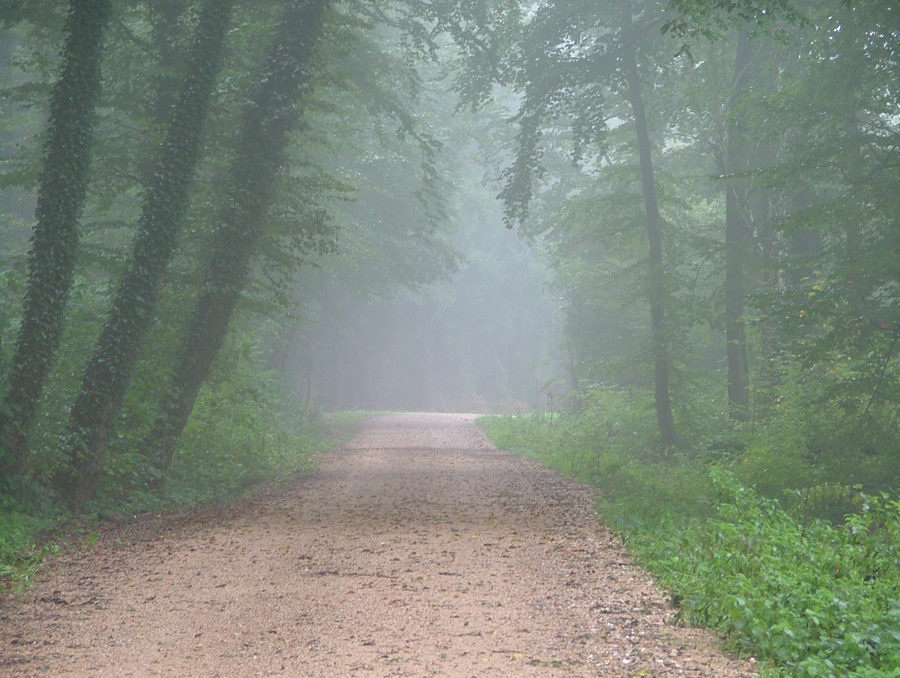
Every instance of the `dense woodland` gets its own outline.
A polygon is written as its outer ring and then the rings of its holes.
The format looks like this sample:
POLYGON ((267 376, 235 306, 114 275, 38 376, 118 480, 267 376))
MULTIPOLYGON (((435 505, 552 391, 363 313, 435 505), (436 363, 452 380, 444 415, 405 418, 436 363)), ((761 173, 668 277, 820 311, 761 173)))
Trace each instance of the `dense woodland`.
POLYGON ((684 605, 686 618, 728 631, 735 644, 793 675, 891 675, 900 668, 900 502, 900 340, 900 12, 889 2, 754 0, 200 0, 7 0, 0 5, 0 395, 0 552, 10 572, 35 559, 37 531, 70 514, 118 513, 226 496, 256 479, 303 465, 326 442, 327 410, 390 408, 532 413, 484 423, 499 444, 528 452, 599 487, 603 513, 684 605))

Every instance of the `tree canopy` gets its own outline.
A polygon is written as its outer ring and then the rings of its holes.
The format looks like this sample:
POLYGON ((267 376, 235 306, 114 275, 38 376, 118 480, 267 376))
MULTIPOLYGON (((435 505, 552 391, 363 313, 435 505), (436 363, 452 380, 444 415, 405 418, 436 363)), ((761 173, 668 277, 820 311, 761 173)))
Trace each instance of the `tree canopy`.
POLYGON ((603 391, 628 393, 657 424, 653 447, 662 455, 691 448, 691 441, 749 436, 796 408, 824 426, 795 431, 815 458, 876 457, 896 449, 898 316, 897 141, 897 16, 890 3, 684 0, 598 3, 581 0, 324 1, 282 0, 251 4, 175 0, 84 2, 4 3, 0 10, 2 189, 2 456, 6 491, 25 500, 46 492, 80 510, 105 493, 120 496, 164 484, 195 431, 218 419, 210 404, 236 391, 311 416, 319 407, 529 409, 550 404, 585 413, 603 391))
POLYGON ((217 497, 286 465, 326 422, 325 410, 390 408, 517 412, 550 410, 521 422, 546 425, 558 450, 576 449, 564 463, 627 482, 650 473, 691 480, 713 467, 714 484, 732 493, 722 469, 806 518, 839 519, 873 493, 895 491, 900 477, 900 227, 900 91, 900 14, 892 3, 788 0, 271 0, 249 3, 206 0, 34 0, 0 5, 0 512, 46 517, 217 497))

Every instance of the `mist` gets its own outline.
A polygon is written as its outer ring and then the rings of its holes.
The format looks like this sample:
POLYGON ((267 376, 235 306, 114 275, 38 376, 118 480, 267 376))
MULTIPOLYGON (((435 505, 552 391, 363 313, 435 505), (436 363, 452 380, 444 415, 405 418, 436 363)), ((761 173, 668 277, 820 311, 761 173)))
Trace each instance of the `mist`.
POLYGON ((536 251, 503 226, 500 206, 483 195, 459 197, 471 207, 468 214, 459 213, 452 244, 458 257, 453 270, 441 279, 377 300, 363 290, 335 290, 326 296, 336 301, 321 313, 312 315, 290 357, 282 367, 304 394, 327 409, 381 409, 493 412, 525 411, 545 406, 555 374, 559 335, 558 318, 550 296, 552 276, 536 251))
POLYGON ((897 483, 900 311, 897 148, 900 143, 896 10, 888 3, 645 0, 640 2, 275 0, 267 1, 4 3, 0 36, 0 238, 0 469, 14 494, 42 487, 77 513, 101 492, 120 497, 179 478, 202 487, 280 462, 296 442, 338 410, 414 410, 551 413, 592 438, 588 460, 626 440, 663 458, 675 452, 742 463, 753 485, 777 495, 790 473, 812 486, 882 488, 897 483))
MULTIPOLYGON (((662 627, 664 617, 714 626, 735 652, 760 659, 753 669, 789 676, 898 675, 900 571, 900 11, 889 0, 254 0, 31 0, 0 5, 0 592, 12 576, 29 583, 52 560, 45 535, 74 533, 60 543, 86 542, 59 561, 85 573, 50 584, 4 622, 37 612, 56 640, 32 644, 39 631, 8 633, 12 668, 38 667, 59 648, 107 648, 110 613, 138 626, 194 585, 253 611, 215 605, 231 651, 181 617, 158 625, 173 641, 146 646, 221 670, 222 657, 252 659, 257 672, 293 659, 354 660, 353 668, 426 673, 481 662, 498 674, 544 670, 721 675, 713 664, 695 664, 662 627), (580 621, 546 625, 546 648, 531 647, 508 612, 578 613, 580 621), (470 607, 447 617, 446 588, 468 579, 463 551, 477 562, 503 557, 466 585, 470 607), (647 604, 648 583, 631 568, 614 533, 653 571, 672 599, 647 604), (364 633, 345 624, 378 589, 386 623, 364 633), (55 634, 64 610, 97 621, 98 642, 55 634), (501 611, 484 602, 502 591, 502 580, 527 584, 534 599, 503 593, 501 611), (522 453, 593 488, 589 494, 509 452, 522 453), (165 560, 193 563, 189 572, 148 577, 165 560), (415 618, 418 603, 426 642, 390 620, 415 618), (97 591, 128 591, 138 607, 96 598, 97 591), (646 633, 635 627, 638 607, 654 620, 646 633), (326 644, 317 613, 337 623, 326 644), (300 583, 338 605, 314 605, 300 583), (250 635, 274 649, 264 665, 250 635), (636 587, 635 604, 623 604, 623 582, 636 587), (414 665, 425 646, 441 657, 414 665), (675 644, 651 661, 655 641, 675 644), (612 532, 594 524, 595 503, 612 532), (444 654, 448 631, 460 652, 444 654), (118 556, 131 545, 135 568, 118 556), (271 616, 276 593, 284 614, 271 616)), ((82 666, 119 665, 109 653, 82 666)))

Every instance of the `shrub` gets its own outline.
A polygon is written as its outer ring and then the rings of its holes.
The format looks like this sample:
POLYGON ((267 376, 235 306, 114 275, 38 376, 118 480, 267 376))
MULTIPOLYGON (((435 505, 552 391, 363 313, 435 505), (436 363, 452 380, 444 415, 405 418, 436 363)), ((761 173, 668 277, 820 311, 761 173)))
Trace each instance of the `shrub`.
POLYGON ((599 434, 609 427, 577 418, 550 418, 543 414, 512 418, 486 417, 478 421, 495 444, 533 457, 598 489, 598 503, 605 521, 619 532, 639 561, 652 571, 680 607, 680 615, 692 623, 715 627, 725 634, 731 647, 771 663, 769 674, 783 676, 870 676, 899 675, 900 660, 900 502, 885 493, 866 494, 855 488, 825 486, 803 487, 801 482, 778 482, 780 475, 801 469, 800 480, 812 477, 801 454, 782 460, 775 451, 803 438, 773 436, 736 445, 724 454, 681 454, 655 460, 641 434, 629 437, 632 447, 599 434), (766 490, 772 494, 805 492, 807 503, 837 503, 855 510, 834 523, 809 516, 786 511, 774 498, 764 496, 744 483, 744 478, 767 479, 766 490), (752 449, 755 466, 742 461, 752 449), (764 455, 764 444, 781 441, 764 455))

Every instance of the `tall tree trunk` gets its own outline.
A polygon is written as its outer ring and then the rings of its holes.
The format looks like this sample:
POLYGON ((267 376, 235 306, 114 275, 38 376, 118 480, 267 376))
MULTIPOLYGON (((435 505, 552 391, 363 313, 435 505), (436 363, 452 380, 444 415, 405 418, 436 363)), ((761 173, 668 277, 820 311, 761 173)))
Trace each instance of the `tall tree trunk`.
POLYGON ((225 38, 233 3, 229 0, 208 0, 203 6, 192 48, 188 58, 187 73, 170 121, 167 134, 146 193, 131 259, 111 307, 109 315, 88 362, 82 384, 70 414, 66 452, 72 467, 57 479, 59 487, 77 512, 93 494, 104 466, 108 439, 122 403, 142 341, 149 328, 165 271, 175 250, 178 231, 189 203, 189 189, 201 150, 201 138, 211 96, 224 51, 225 38))
POLYGON ((623 49, 623 65, 628 87, 628 96, 634 119, 639 156, 642 186, 646 215, 646 226, 649 246, 648 269, 652 343, 654 363, 655 407, 663 447, 671 447, 677 444, 677 438, 672 411, 669 389, 669 378, 670 364, 665 319, 665 286, 662 253, 662 225, 659 213, 649 135, 640 79, 634 49, 631 44, 624 44, 623 49))
POLYGON ((283 148, 298 119, 296 102, 309 90, 315 46, 322 32, 322 18, 329 0, 292 0, 281 19, 279 29, 256 81, 257 85, 244 107, 236 157, 230 170, 226 186, 226 199, 220 217, 220 224, 207 266, 202 292, 188 326, 170 383, 164 395, 160 414, 145 448, 158 468, 165 469, 171 464, 176 444, 188 420, 198 393, 224 340, 233 311, 243 289, 251 258, 255 251, 266 209, 272 197, 276 176, 284 161, 283 148))
POLYGON ((101 91, 100 83, 103 37, 111 12, 111 0, 71 0, 66 21, 62 71, 53 91, 50 106, 44 165, 39 185, 35 214, 36 222, 28 263, 29 271, 22 321, 12 360, 7 393, 0 408, 0 450, 5 450, 0 469, 4 476, 24 472, 27 448, 26 436, 34 420, 38 401, 58 347, 66 304, 73 278, 75 257, 79 239, 78 224, 87 189, 95 106, 101 91))
POLYGON ((185 10, 185 0, 153 0, 147 4, 152 26, 150 40, 156 63, 156 74, 153 78, 152 96, 148 102, 148 113, 151 120, 161 128, 168 123, 171 109, 175 105, 179 90, 179 74, 182 51, 178 49, 179 39, 183 31, 180 20, 185 10))
POLYGON ((750 252, 750 235, 746 216, 748 153, 743 107, 748 90, 754 46, 747 35, 742 32, 738 35, 732 92, 726 125, 725 173, 728 178, 726 182, 725 275, 725 298, 726 351, 728 374, 727 386, 730 418, 744 422, 750 415, 749 378, 744 311, 745 286, 744 275, 744 263, 750 252))
MULTIPOLYGON (((772 211, 773 189, 766 187, 756 187, 751 190, 749 198, 749 208, 752 224, 752 230, 760 245, 762 271, 761 288, 766 291, 776 289, 778 278, 777 264, 778 252, 777 239, 772 227, 772 211)), ((779 324, 770 309, 763 308, 760 324, 759 354, 757 360, 758 366, 755 377, 753 413, 755 417, 764 418, 771 413, 770 407, 773 401, 772 392, 777 380, 776 358, 778 353, 778 340, 779 324)), ((757 150, 758 165, 763 168, 772 167, 776 158, 773 147, 767 143, 757 150)))

